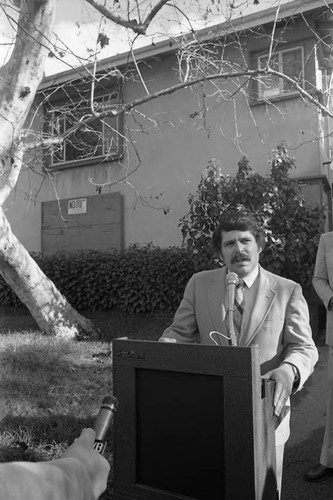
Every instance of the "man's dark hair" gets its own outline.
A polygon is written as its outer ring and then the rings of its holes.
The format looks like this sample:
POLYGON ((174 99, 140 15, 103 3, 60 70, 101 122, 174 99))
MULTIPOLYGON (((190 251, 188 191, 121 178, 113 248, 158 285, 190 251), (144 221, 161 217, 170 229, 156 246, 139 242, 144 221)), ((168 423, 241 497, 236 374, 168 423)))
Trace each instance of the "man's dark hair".
POLYGON ((257 243, 260 248, 264 249, 265 245, 265 237, 264 232, 258 222, 253 216, 239 212, 233 212, 229 213, 227 212, 223 214, 218 225, 213 234, 213 242, 215 249, 219 254, 221 250, 222 236, 222 231, 226 231, 226 232, 235 230, 242 231, 250 231, 254 237, 257 243))

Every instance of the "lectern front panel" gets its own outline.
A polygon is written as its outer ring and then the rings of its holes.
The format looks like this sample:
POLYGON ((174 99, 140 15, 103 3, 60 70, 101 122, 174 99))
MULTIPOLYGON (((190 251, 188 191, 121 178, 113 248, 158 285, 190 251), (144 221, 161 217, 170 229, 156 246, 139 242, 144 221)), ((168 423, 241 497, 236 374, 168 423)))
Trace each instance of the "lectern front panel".
POLYGON ((138 369, 136 378, 137 388, 137 479, 138 483, 167 491, 205 500, 224 500, 224 492, 223 405, 223 386, 221 378, 208 375, 192 374, 153 370, 138 369), (201 439, 204 432, 205 440, 201 439))

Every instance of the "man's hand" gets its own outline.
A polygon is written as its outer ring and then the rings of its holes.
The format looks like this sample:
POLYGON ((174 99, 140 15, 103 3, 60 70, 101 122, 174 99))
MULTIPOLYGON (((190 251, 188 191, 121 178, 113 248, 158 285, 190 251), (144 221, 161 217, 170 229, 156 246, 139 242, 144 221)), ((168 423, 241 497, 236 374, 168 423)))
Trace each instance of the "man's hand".
POLYGON ((285 363, 277 368, 266 373, 263 377, 267 379, 274 380, 275 382, 274 399, 273 397, 274 412, 275 416, 279 416, 287 401, 292 391, 294 380, 294 372, 291 365, 285 363))
POLYGON ((93 449, 95 437, 95 432, 92 428, 87 428, 82 430, 81 434, 67 450, 63 455, 63 458, 68 457, 75 458, 80 461, 86 470, 90 478, 94 495, 97 500, 104 490, 105 491, 107 484, 107 480, 110 470, 110 466, 107 460, 100 454, 93 449))

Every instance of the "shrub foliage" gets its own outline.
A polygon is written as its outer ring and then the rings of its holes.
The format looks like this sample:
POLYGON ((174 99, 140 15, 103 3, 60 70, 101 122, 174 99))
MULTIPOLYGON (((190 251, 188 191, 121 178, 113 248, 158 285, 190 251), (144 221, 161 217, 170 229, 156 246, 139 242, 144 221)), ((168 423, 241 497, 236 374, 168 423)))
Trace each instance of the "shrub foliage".
POLYGON ((324 229, 325 217, 325 208, 320 206, 312 207, 305 201, 299 182, 289 176, 290 170, 295 168, 294 159, 289 156, 286 148, 282 143, 272 153, 270 161, 270 175, 262 176, 254 172, 245 156, 238 164, 238 171, 235 176, 225 175, 216 161, 211 161, 205 171, 195 194, 188 197, 190 211, 179 221, 184 241, 191 252, 196 270, 212 268, 222 265, 216 257, 212 244, 211 236, 221 216, 225 211, 234 210, 252 214, 258 219, 265 231, 266 237, 266 247, 261 258, 262 266, 275 273, 296 280, 306 289, 310 286, 319 238, 324 229))
MULTIPOLYGON (((144 246, 134 245, 123 251, 106 253, 93 251, 68 253, 60 252, 51 256, 34 255, 34 258, 47 277, 53 281, 55 285, 76 310, 82 311, 109 310, 113 308, 118 308, 131 313, 145 313, 158 310, 173 311, 177 308, 182 297, 183 291, 188 280, 193 273, 194 269, 190 254, 186 249, 177 247, 161 248, 149 244, 144 246)), ((22 307, 21 303, 9 286, 0 278, 0 302, 3 307, 22 307)))
MULTIPOLYGON (((272 154, 270 163, 271 171, 268 176, 262 176, 253 172, 246 157, 239 162, 237 174, 233 177, 222 173, 218 164, 212 160, 205 170, 196 193, 189 196, 190 211, 179 221, 185 244, 183 248, 176 247, 160 248, 150 244, 143 246, 133 245, 123 251, 106 253, 92 251, 69 253, 60 253, 50 256, 32 255, 41 269, 77 310, 82 311, 108 310, 116 308, 132 313, 147 313, 158 310, 173 311, 179 306, 187 280, 196 270, 216 268, 220 265, 212 245, 212 233, 224 211, 232 209, 251 213, 257 217, 265 230, 267 245, 261 260, 264 267, 278 274, 294 279, 306 287, 310 286, 319 237, 324 230, 325 212, 323 207, 312 207, 304 201, 299 182, 289 177, 289 172, 295 165, 284 146, 280 145, 272 154)), ((0 276, 0 302, 2 307, 23 307, 19 300, 0 276)))

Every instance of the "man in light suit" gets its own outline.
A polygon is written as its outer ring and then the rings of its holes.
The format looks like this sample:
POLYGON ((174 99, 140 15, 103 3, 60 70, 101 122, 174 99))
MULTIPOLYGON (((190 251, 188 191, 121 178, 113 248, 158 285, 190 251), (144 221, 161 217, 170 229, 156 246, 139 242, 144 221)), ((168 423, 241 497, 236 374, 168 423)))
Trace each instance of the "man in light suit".
POLYGON ((306 478, 310 481, 319 481, 333 474, 333 232, 329 232, 321 235, 317 253, 316 261, 313 280, 313 285, 319 297, 323 303, 326 309, 326 343, 329 347, 328 370, 328 386, 327 406, 325 431, 319 463, 312 467, 306 474, 306 478))
POLYGON ((175 315, 173 323, 164 332, 159 341, 212 344, 217 337, 221 345, 229 345, 229 332, 226 319, 227 301, 226 276, 228 272, 236 273, 240 279, 244 280, 244 300, 241 327, 237 344, 241 346, 258 345, 262 376, 276 381, 273 400, 275 417, 281 420, 276 430, 276 446, 277 480, 279 491, 281 490, 284 445, 289 436, 290 411, 283 419, 286 409, 290 404, 289 398, 292 392, 300 390, 311 373, 318 358, 318 353, 313 341, 309 321, 309 311, 300 286, 296 283, 268 272, 259 265, 259 257, 265 243, 263 231, 253 217, 236 212, 223 217, 213 236, 215 249, 225 262, 225 267, 215 270, 201 272, 193 275, 187 284, 182 301, 175 315))

